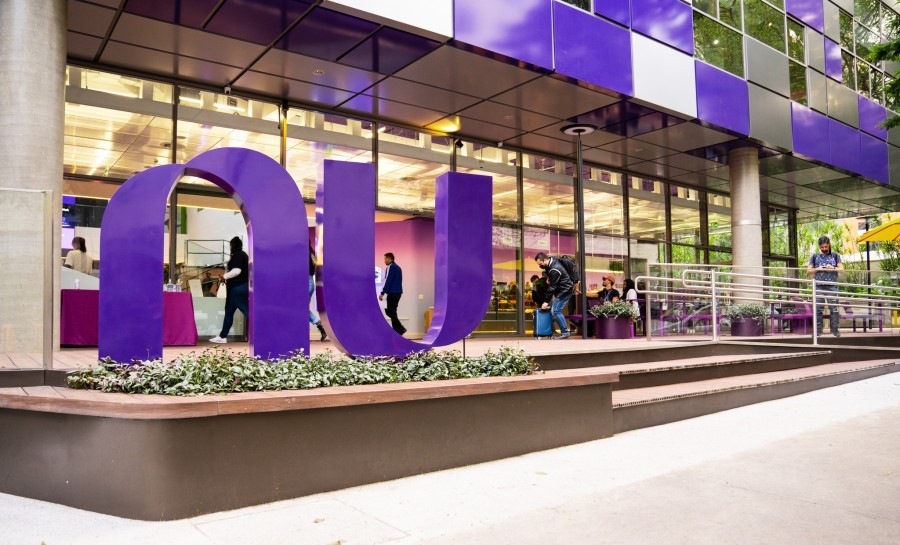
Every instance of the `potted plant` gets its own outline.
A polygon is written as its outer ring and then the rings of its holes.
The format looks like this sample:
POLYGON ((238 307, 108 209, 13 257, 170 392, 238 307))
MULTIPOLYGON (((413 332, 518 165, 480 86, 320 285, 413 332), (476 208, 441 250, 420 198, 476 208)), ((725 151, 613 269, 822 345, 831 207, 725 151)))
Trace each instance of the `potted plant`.
POLYGON ((734 304, 728 307, 727 313, 731 324, 731 334, 734 336, 762 336, 764 333, 764 327, 765 319, 769 312, 765 305, 758 303, 751 303, 747 304, 734 304))
POLYGON ((634 325, 639 319, 639 313, 630 303, 621 300, 614 303, 609 302, 591 307, 588 312, 597 319, 595 334, 597 338, 614 339, 623 339, 634 338, 634 325))

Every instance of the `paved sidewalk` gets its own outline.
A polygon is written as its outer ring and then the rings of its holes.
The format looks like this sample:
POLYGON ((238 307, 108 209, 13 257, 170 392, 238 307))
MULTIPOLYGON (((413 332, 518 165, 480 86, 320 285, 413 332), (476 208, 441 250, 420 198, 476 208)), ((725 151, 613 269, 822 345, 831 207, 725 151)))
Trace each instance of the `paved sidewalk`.
POLYGON ((609 439, 468 467, 186 520, 161 523, 137 522, 0 494, 0 545, 126 544, 269 545, 292 544, 559 544, 836 544, 897 545, 900 534, 900 373, 667 425, 625 433, 609 439))

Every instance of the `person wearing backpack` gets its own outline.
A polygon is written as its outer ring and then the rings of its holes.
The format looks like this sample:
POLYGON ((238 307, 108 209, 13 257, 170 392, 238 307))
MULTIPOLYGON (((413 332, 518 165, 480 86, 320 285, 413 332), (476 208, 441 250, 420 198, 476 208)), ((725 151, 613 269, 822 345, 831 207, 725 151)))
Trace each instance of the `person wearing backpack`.
POLYGON ((550 307, 552 316, 559 326, 560 334, 552 337, 552 339, 570 339, 570 332, 563 311, 574 293, 575 283, 561 260, 540 252, 535 256, 535 260, 540 267, 548 272, 548 287, 546 293, 547 300, 540 307, 544 309, 550 307), (548 300, 553 302, 548 304, 548 300))

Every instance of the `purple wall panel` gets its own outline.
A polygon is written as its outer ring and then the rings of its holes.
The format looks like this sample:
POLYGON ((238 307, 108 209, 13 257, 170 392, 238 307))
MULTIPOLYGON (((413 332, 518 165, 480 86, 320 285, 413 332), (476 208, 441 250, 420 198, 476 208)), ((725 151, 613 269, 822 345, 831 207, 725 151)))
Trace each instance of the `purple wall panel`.
POLYGON ((827 117, 797 103, 791 102, 792 116, 793 147, 795 153, 817 160, 827 162, 831 161, 830 140, 825 136, 829 134, 829 121, 827 117))
POLYGON ((502 54, 547 69, 553 69, 552 46, 552 0, 493 0, 487 4, 484 0, 456 0, 454 4, 454 17, 455 39, 468 44, 502 54))
POLYGON ((562 3, 554 3, 553 9, 555 65, 557 72, 601 87, 631 96, 634 94, 631 64, 631 43, 629 31, 592 15, 562 3))
POLYGON ((698 118, 744 135, 748 135, 750 130, 748 87, 746 81, 733 75, 700 61, 695 61, 698 118))
POLYGON ((594 10, 597 14, 627 26, 631 26, 631 11, 630 0, 599 0, 594 2, 594 10))
POLYGON ((785 0, 785 8, 788 13, 796 17, 820 33, 824 33, 824 15, 823 0, 785 0))
POLYGON ((860 160, 860 131, 833 119, 829 119, 829 130, 831 149, 831 158, 830 163, 835 166, 856 173, 861 173, 860 160))
POLYGON ((888 144, 876 138, 860 132, 860 142, 861 174, 865 176, 885 184, 889 184, 888 144))
MULTIPOLYGON (((826 75, 831 78, 839 82, 842 80, 841 55, 841 50, 839 44, 826 37, 824 38, 825 42, 826 68, 826 75)), ((815 35, 813 39, 818 38, 815 35)))
POLYGON ((877 103, 859 94, 858 99, 859 121, 860 129, 865 132, 882 140, 887 140, 887 131, 877 125, 885 120, 886 114, 886 109, 877 103))
POLYGON ((632 0, 632 29, 692 55, 694 54, 694 45, 692 21, 692 7, 678 0, 632 0))

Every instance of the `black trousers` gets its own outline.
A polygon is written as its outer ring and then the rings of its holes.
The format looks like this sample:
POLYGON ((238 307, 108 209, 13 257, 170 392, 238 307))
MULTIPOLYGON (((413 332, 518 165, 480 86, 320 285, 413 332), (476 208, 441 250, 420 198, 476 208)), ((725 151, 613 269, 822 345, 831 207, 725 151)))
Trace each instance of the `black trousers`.
POLYGON ((385 312, 386 315, 391 318, 392 327, 397 333, 401 334, 405 333, 406 329, 401 323, 398 317, 397 311, 400 299, 403 294, 397 293, 386 293, 387 304, 385 312))

